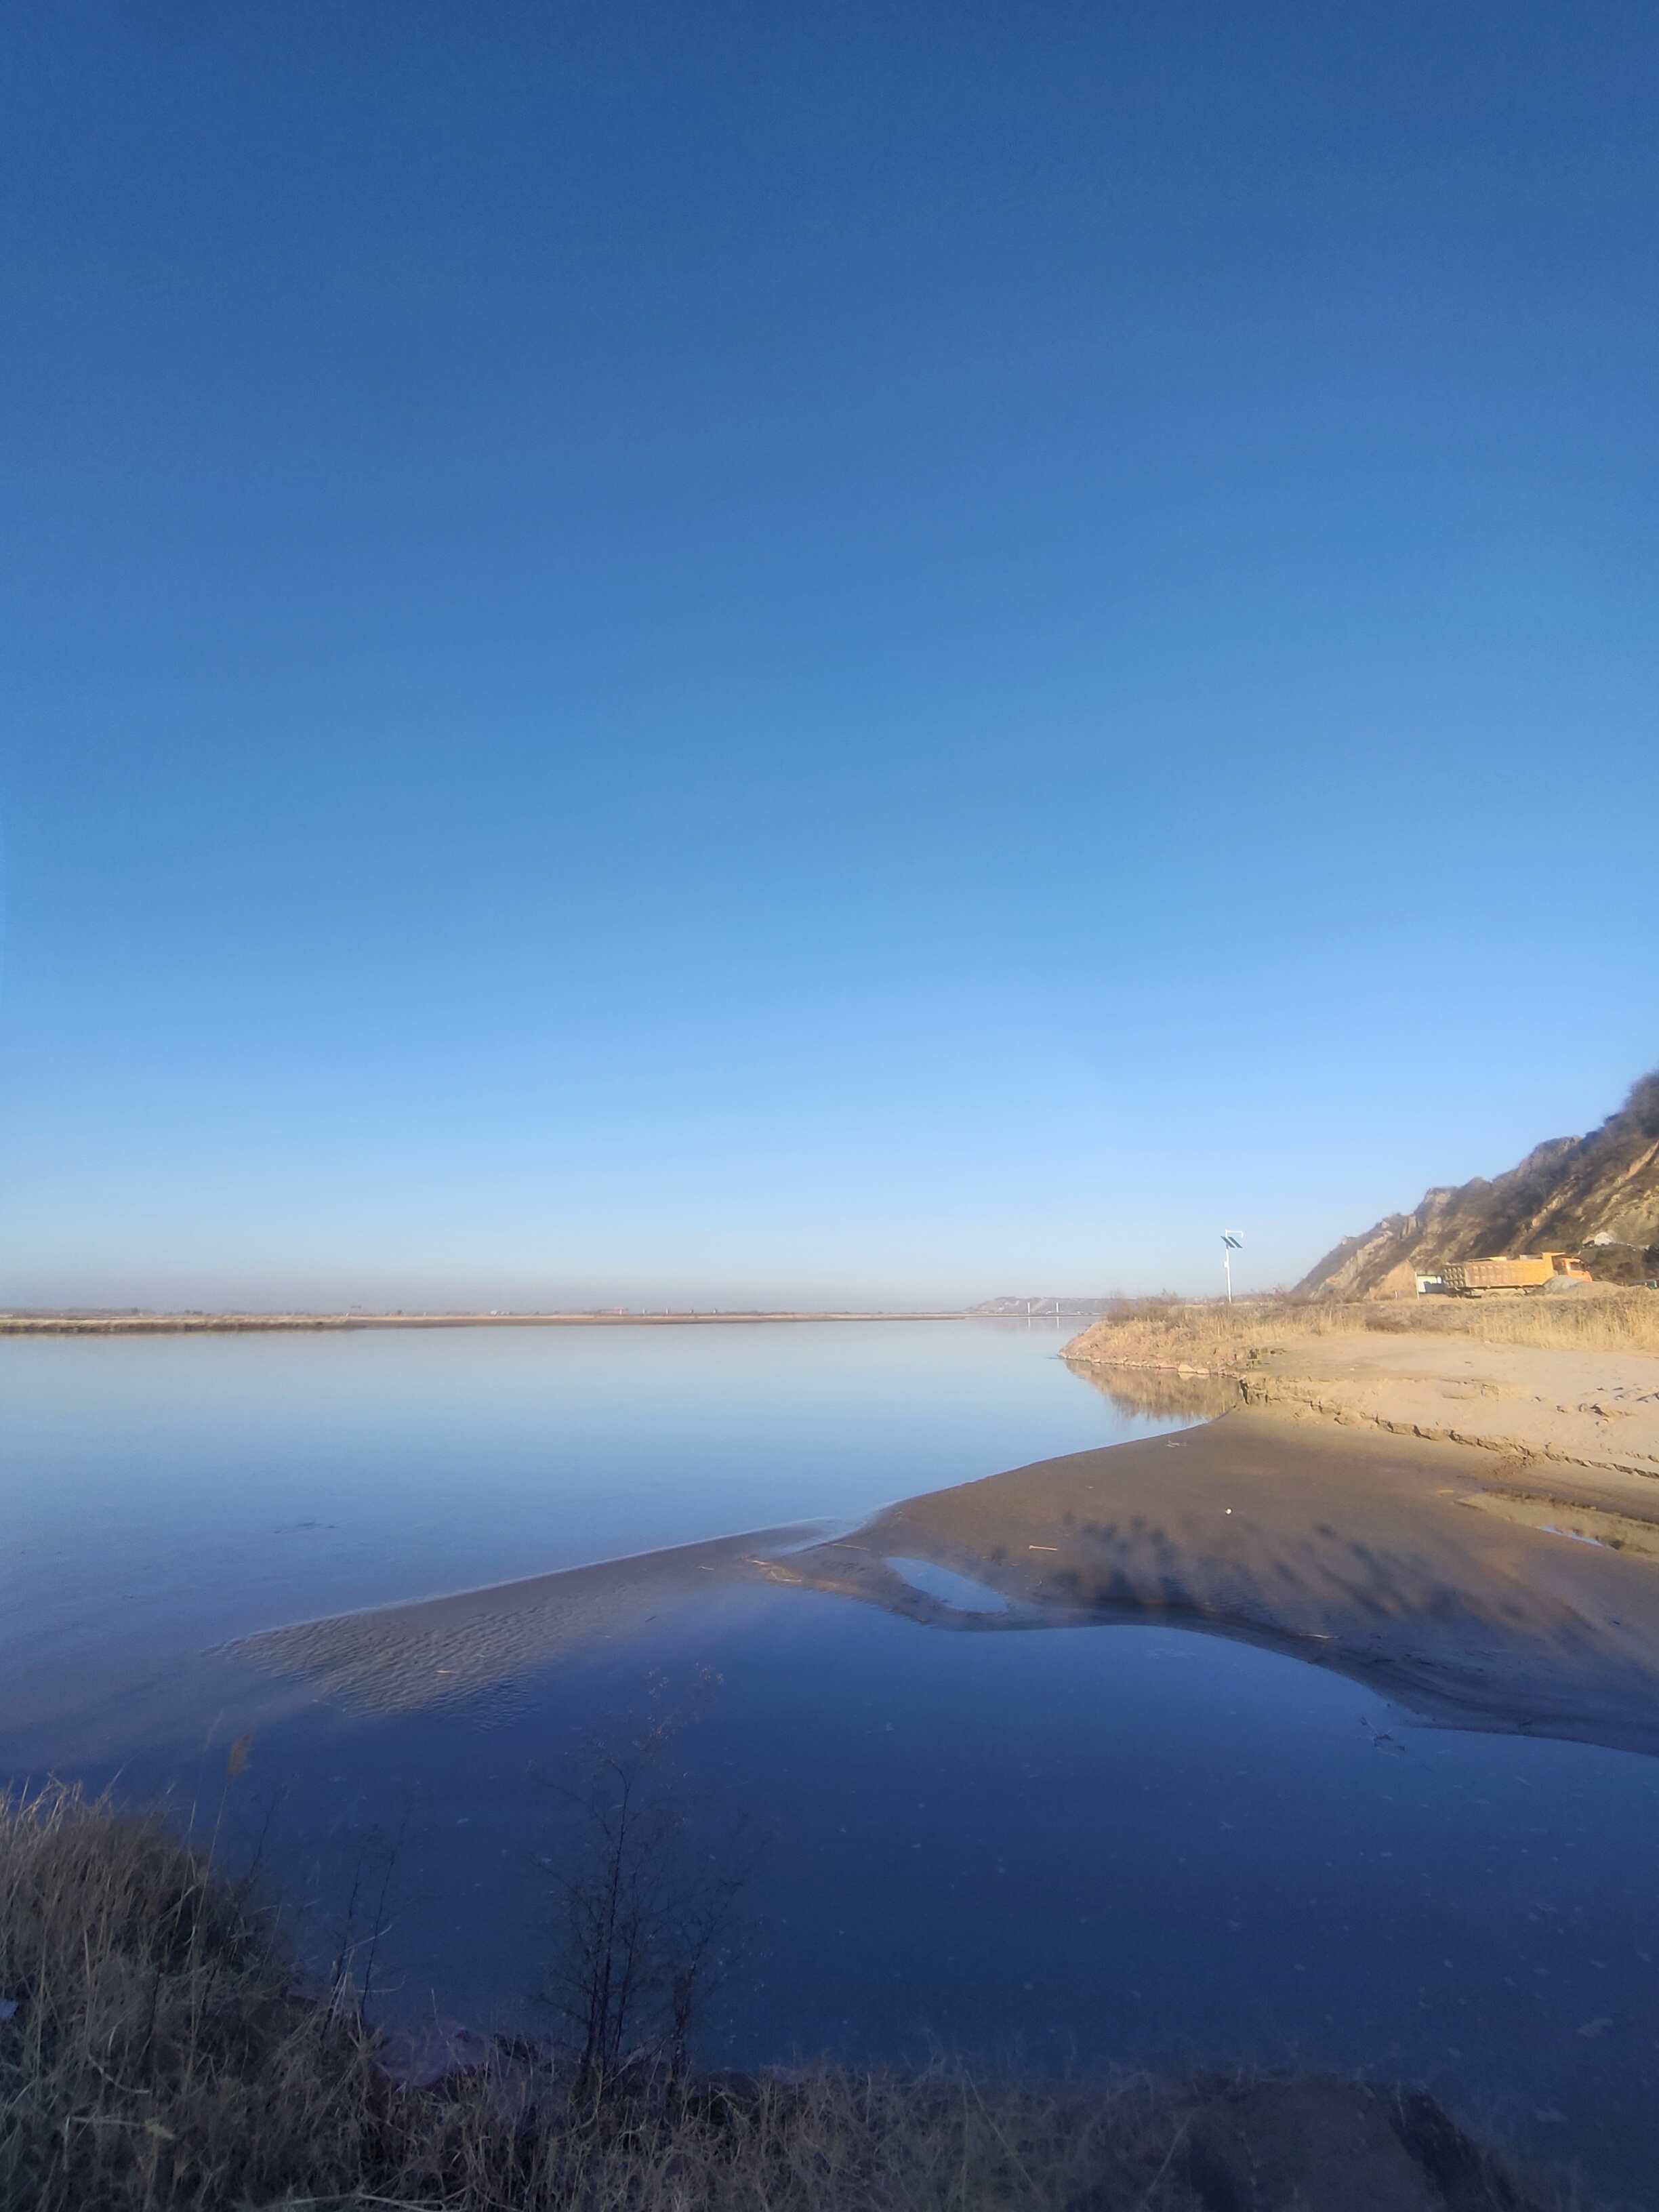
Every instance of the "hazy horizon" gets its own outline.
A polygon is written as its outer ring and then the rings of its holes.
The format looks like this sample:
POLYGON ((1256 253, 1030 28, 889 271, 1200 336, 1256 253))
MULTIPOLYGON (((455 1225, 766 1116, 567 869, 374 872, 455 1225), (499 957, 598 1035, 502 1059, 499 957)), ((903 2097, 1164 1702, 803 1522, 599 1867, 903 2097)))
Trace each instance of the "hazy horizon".
POLYGON ((755 9, 569 14, 529 5, 129 10, 77 1, 0 28, 0 216, 9 306, 0 376, 6 668, 0 732, 0 1305, 957 1304, 1000 1294, 1219 1289, 1221 1231, 1241 1234, 1240 1288, 1292 1282, 1344 1233, 1605 1117, 1659 1054, 1650 823, 1659 816, 1659 489, 1651 366, 1659 355, 1659 21, 1638 7, 755 9))

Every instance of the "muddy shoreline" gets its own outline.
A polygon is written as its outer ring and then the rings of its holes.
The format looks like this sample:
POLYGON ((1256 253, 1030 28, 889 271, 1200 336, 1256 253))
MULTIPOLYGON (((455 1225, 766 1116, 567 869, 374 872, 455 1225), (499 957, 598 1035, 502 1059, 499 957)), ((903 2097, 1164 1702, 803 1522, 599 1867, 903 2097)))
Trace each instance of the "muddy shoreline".
POLYGON ((1046 1627, 1158 1623, 1258 1644, 1341 1673, 1439 1725, 1535 1735, 1659 1753, 1659 1496, 1644 1479, 1577 1470, 1570 1486, 1531 1462, 1246 1407, 1201 1428, 1055 1458, 896 1504, 854 1532, 812 1541, 799 1529, 732 1538, 441 1599, 270 1632, 229 1648, 229 1656, 363 1711, 410 1711, 465 1703, 554 1658, 627 1638, 632 1625, 696 1602, 727 1582, 754 1582, 842 1595, 956 1634, 1026 1633, 1046 1627), (927 1562, 992 1594, 1000 1609, 972 1610, 929 1594, 889 1562, 927 1562))

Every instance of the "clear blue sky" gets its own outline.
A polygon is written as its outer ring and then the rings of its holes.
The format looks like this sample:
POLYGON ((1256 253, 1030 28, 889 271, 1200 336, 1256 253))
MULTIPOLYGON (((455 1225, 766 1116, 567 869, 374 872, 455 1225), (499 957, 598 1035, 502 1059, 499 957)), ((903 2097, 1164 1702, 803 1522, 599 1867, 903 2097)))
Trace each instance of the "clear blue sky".
POLYGON ((1659 16, 1650 5, 1424 4, 590 6, 384 0, 61 4, 0 18, 0 818, 7 866, 0 1040, 0 1303, 876 1299, 1219 1283, 1218 1231, 1243 1233, 1247 1282, 1292 1278, 1341 1231, 1601 1116, 1659 1052, 1659 16))

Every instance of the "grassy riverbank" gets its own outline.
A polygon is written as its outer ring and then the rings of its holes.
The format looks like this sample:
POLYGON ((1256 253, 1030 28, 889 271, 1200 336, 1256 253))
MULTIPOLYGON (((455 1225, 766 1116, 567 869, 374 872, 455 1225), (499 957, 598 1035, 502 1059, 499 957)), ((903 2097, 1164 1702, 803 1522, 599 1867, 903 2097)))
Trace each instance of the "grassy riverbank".
POLYGON ((1195 1365, 1235 1371, 1248 1364, 1252 1347, 1367 1335, 1428 1340, 1449 1338, 1536 1349, 1659 1356, 1659 1291, 1595 1286, 1559 1295, 1526 1295, 1469 1299, 1441 1297, 1347 1303, 1286 1296, 1193 1301, 1168 1297, 1125 1299, 1068 1344, 1066 1354, 1089 1361, 1195 1365))
POLYGON ((516 2045, 420 2087, 394 2078, 381 2043, 350 2005, 322 2003, 303 1993, 270 1913, 149 1818, 129 1818, 56 1791, 0 1810, 0 2199, 8 2212, 243 2212, 243 2208, 401 2207, 420 2212, 916 2212, 995 2206, 1034 2212, 1219 2212, 1225 2206, 1524 2209, 1541 2203, 1425 2096, 1328 2081, 1212 2080, 1170 2087, 1137 2081, 1085 2095, 993 2083, 953 2069, 890 2076, 823 2068, 736 2080, 624 2071, 596 2097, 571 2063, 516 2045))
POLYGON ((1659 1291, 1590 1289, 1562 1295, 1474 1301, 1438 1297, 1345 1305, 1285 1298, 1196 1304, 1170 1300, 1127 1301, 1064 1347, 1064 1358, 1121 1404, 1203 1417, 1241 1402, 1376 1426, 1390 1434, 1476 1446, 1519 1465, 1545 1462, 1605 1475, 1659 1478, 1659 1291))

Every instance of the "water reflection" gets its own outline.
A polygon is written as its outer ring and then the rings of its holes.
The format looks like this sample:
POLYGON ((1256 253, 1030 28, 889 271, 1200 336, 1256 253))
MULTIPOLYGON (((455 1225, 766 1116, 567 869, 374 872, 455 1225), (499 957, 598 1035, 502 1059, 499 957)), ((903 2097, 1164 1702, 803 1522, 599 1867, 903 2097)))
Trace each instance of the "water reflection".
MULTIPOLYGON (((745 2066, 821 2050, 854 2058, 923 2055, 930 2038, 1038 2067, 1291 2062, 1427 2081, 1451 2107, 1535 2156, 1579 2158, 1602 2187, 1637 2190, 1659 2166, 1659 1894, 1653 1856, 1659 1777, 1651 1759, 1583 1744, 1418 1728, 1376 1688, 1231 1638, 1139 1624, 1018 1632, 908 1589, 927 1618, 798 1587, 704 1575, 653 1581, 648 1615, 568 1646, 456 1702, 378 1709, 330 1698, 265 1714, 232 1804, 289 1886, 315 1899, 344 1895, 362 1850, 398 1840, 398 1886, 385 2003, 538 2032, 548 1944, 546 1866, 560 1863, 559 1786, 590 1736, 647 1718, 696 1680, 717 1685, 681 1747, 687 1796, 768 1842, 742 1901, 731 1971, 702 2047, 708 2061, 745 2066)), ((179 1771, 161 1759, 129 1770, 143 1788, 179 1771)), ((1010 1615, 1044 1618, 1041 1601, 1010 1603, 1010 1615)))
POLYGON ((1228 1413, 1239 1404, 1238 1387, 1236 1381, 1169 1368, 1121 1368, 1107 1370, 1079 1364, 1071 1366, 1071 1371, 1098 1390, 1119 1412, 1131 1418, 1145 1417, 1184 1422, 1204 1422, 1228 1413))
POLYGON ((953 1611, 975 1614, 1006 1614, 1010 1609, 1010 1600, 982 1583, 930 1560, 890 1556, 883 1564, 909 1586, 953 1611))
POLYGON ((1030 1457, 1143 1433, 1164 1421, 1118 1410, 1065 1368, 1057 1355, 1076 1322, 1036 1320, 669 1329, 471 1330, 266 1337, 0 1340, 0 1683, 15 1696, 21 1676, 206 1644, 281 1624, 422 1598, 799 1519, 852 1521, 896 1498, 1030 1457))
MULTIPOLYGON (((267 1630, 142 1678, 103 1676, 98 1729, 70 1728, 64 1708, 7 1715, 6 1764, 52 1764, 143 1793, 171 1787, 265 1842, 268 1863, 291 1893, 325 1901, 347 1892, 366 1852, 396 1850, 398 1902, 385 2004, 536 2030, 559 1776, 596 1729, 634 1723, 678 1683, 715 1686, 684 1748, 686 1785, 712 1819, 769 1836, 705 2057, 743 2066, 806 2050, 894 2057, 928 2038, 1036 2062, 1296 2061, 1416 2077, 1532 2156, 1577 2158, 1599 2186, 1642 2196, 1659 2162, 1659 1891, 1654 1851, 1659 1737, 1659 1561, 1618 1533, 1640 1514, 1553 1493, 1549 1472, 1334 1427, 1235 1413, 1211 1426, 1085 1450, 921 1494, 823 1538, 779 1528, 267 1630), (247 1771, 224 1778, 223 1746, 252 1730, 247 1771)), ((1196 1382, 1156 1377, 1162 1419, 1196 1382)))

